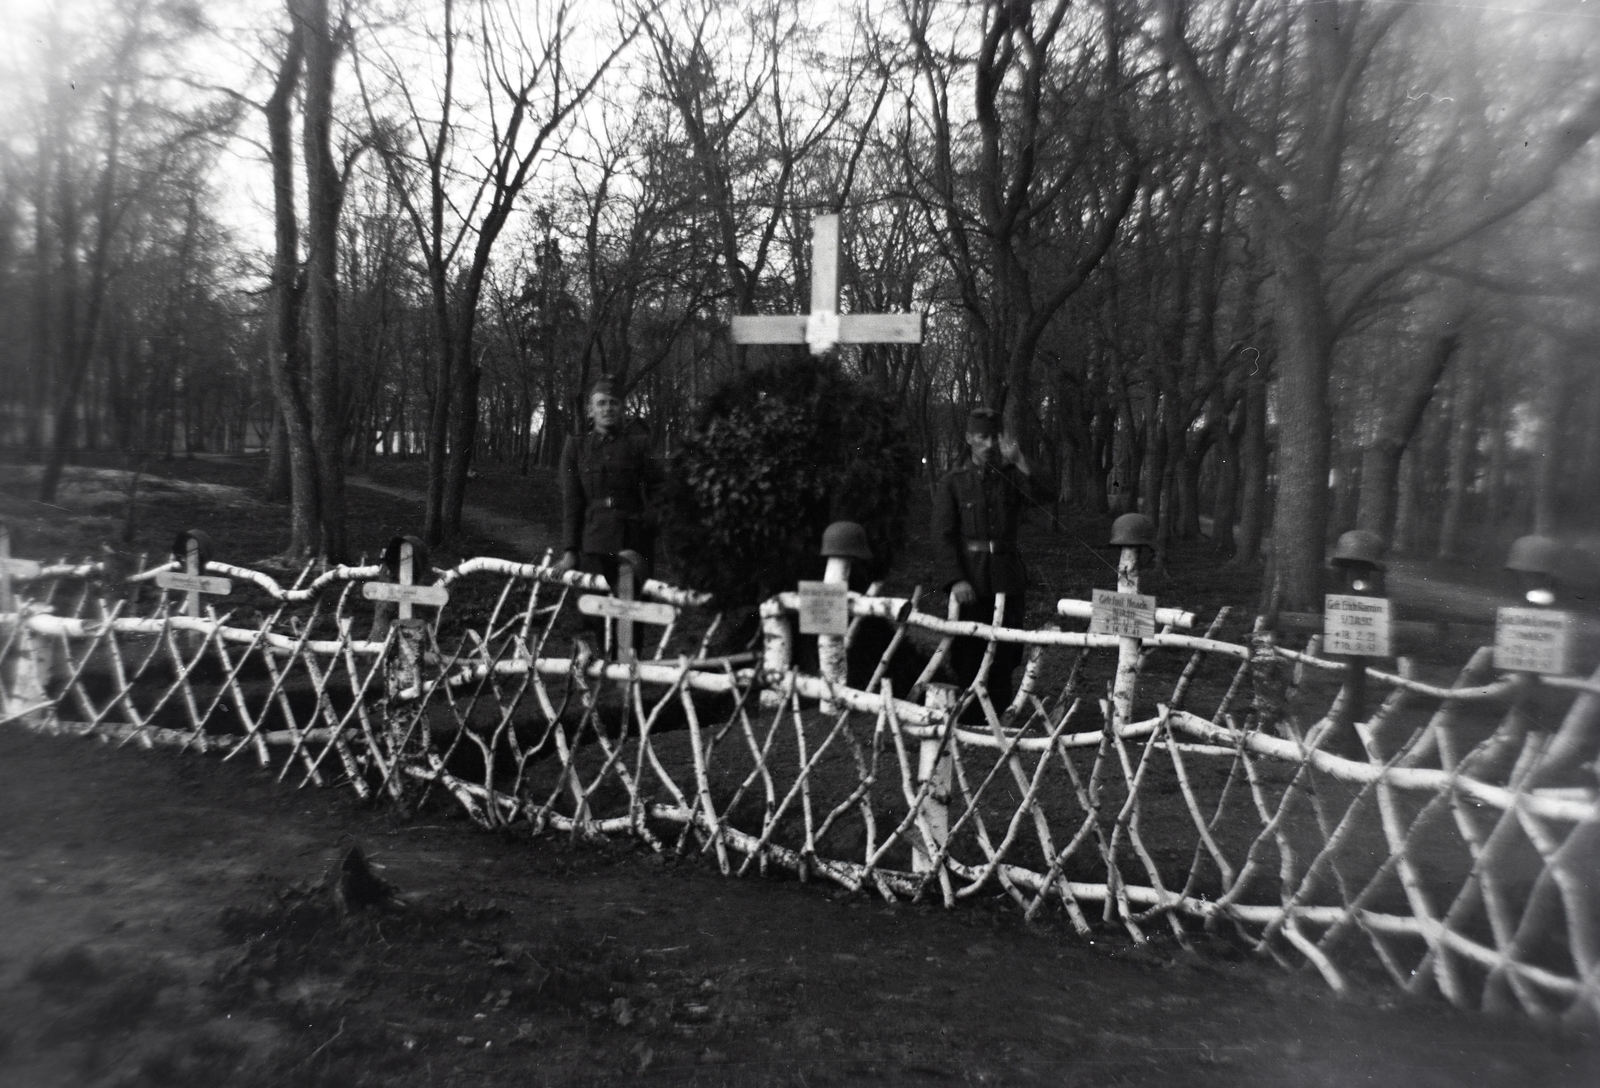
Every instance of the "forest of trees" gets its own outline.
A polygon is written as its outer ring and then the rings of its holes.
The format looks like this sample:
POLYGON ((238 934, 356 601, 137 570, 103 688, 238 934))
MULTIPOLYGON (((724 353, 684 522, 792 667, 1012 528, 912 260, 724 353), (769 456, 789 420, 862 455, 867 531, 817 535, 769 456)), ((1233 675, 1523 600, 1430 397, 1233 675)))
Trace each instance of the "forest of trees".
POLYGON ((843 213, 843 309, 928 312, 924 345, 842 348, 839 362, 891 391, 933 475, 952 462, 967 405, 987 401, 1058 478, 1062 504, 1091 512, 1146 511, 1165 541, 1195 538, 1208 518, 1220 557, 1249 565, 1269 554, 1285 605, 1310 604, 1327 542, 1344 528, 1373 528, 1399 553, 1462 558, 1495 553, 1514 534, 1600 529, 1600 19, 1577 0, 1489 8, 1331 0, 838 0, 289 0, 253 5, 182 0, 33 0, 0 43, 0 444, 42 460, 44 501, 79 450, 146 456, 268 448, 266 488, 293 508, 291 554, 342 557, 344 474, 378 456, 427 459, 429 538, 456 533, 473 463, 550 466, 580 417, 581 390, 600 373, 615 376, 665 452, 718 381, 765 356, 728 342, 729 315, 805 310, 811 216, 843 213))

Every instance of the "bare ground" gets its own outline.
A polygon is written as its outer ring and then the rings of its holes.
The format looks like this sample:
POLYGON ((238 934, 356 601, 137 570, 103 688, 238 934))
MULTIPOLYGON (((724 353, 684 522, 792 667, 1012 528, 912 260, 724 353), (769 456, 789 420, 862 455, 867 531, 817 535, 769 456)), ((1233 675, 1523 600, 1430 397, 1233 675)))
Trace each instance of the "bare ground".
POLYGON ((1290 974, 1211 941, 1190 953, 1164 942, 1139 949, 1115 937, 1079 940, 1057 921, 1026 927, 1008 904, 990 899, 955 910, 847 896, 790 881, 725 878, 699 857, 657 856, 640 847, 485 834, 442 808, 414 816, 364 807, 342 792, 292 789, 241 763, 32 735, 11 725, 0 734, 0 1086, 381 1085, 793 1084, 1592 1085, 1600 1075, 1600 1054, 1578 1042, 1541 1036, 1524 1022, 1495 1020, 1378 990, 1339 1000, 1308 974, 1290 974), (405 904, 342 916, 322 878, 354 843, 371 852, 405 904))

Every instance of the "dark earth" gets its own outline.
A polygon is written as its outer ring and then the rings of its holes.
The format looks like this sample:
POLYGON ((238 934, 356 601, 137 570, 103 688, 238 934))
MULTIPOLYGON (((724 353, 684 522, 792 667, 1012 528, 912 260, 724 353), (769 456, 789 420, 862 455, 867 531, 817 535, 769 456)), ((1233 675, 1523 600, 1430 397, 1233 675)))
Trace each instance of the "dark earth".
POLYGON ((1339 1000, 1317 979, 1203 944, 1193 953, 1159 941, 1141 949, 1119 938, 1075 939, 1064 924, 1026 925, 998 899, 955 910, 854 897, 794 882, 726 878, 696 858, 659 857, 639 846, 488 834, 442 811, 411 820, 332 790, 293 790, 245 764, 6 731, 0 741, 0 1084, 22 1086, 380 1085, 795 1084, 1591 1085, 1600 1081, 1600 1054, 1578 1041, 1543 1036, 1521 1021, 1497 1020, 1378 990, 1339 1000), (342 914, 326 876, 356 843, 370 852, 399 901, 342 914))
MULTIPOLYGON (((759 877, 727 878, 698 854, 658 856, 642 845, 482 832, 444 806, 411 813, 365 805, 345 790, 296 789, 247 762, 33 734, 5 723, 0 743, 0 1087, 133 1086, 698 1084, 703 1085, 939 1084, 1160 1085, 1592 1085, 1600 1082, 1600 1051, 1591 1039, 1550 1036, 1521 1019, 1497 1019, 1376 986, 1339 999, 1313 971, 1292 972, 1205 937, 1186 951, 1164 936, 1141 948, 1110 932, 1078 939, 1060 917, 1029 925, 1003 896, 944 908, 848 895, 831 886, 759 877), (340 903, 340 861, 359 845, 395 893, 364 909, 340 903)), ((198 502, 141 512, 141 533, 155 549, 171 536, 162 516, 221 526, 224 515, 198 502)), ((23 528, 70 551, 71 527, 36 517, 23 528)), ((389 532, 372 508, 363 522, 389 532)), ((7 514, 37 515, 14 500, 7 514)))

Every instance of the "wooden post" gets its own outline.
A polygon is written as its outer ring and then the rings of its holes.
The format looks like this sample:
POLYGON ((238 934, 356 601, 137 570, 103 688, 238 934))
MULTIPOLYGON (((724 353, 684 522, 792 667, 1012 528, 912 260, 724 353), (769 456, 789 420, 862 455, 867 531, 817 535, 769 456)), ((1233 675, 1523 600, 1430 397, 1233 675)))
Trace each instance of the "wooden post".
MULTIPOLYGON (((192 578, 197 578, 202 574, 201 543, 191 534, 185 541, 185 573, 192 578)), ((192 618, 200 618, 200 593, 197 588, 186 591, 184 612, 192 618)))
POLYGON ((919 825, 927 841, 913 847, 913 872, 926 872, 932 870, 934 857, 944 846, 948 839, 949 809, 953 779, 953 765, 949 747, 954 741, 949 734, 956 727, 951 719, 960 700, 960 689, 950 684, 934 683, 929 685, 925 697, 925 705, 942 713, 945 720, 938 737, 925 739, 920 744, 916 782, 919 792, 925 784, 932 783, 922 803, 919 825))
POLYGON ((763 602, 760 609, 762 629, 762 669, 764 689, 761 693, 761 705, 765 707, 779 706, 780 698, 775 688, 792 666, 793 633, 790 620, 780 602, 776 598, 763 602))
MULTIPOLYGON (((421 630, 414 618, 414 605, 409 596, 402 594, 397 602, 396 665, 389 677, 392 691, 406 690, 417 686, 420 681, 419 661, 421 650, 421 630)), ((407 539, 402 541, 398 549, 397 582, 402 587, 415 585, 416 558, 414 541, 407 539)))
MULTIPOLYGON (((628 613, 622 612, 615 621, 615 634, 618 662, 631 663, 636 660, 634 621, 628 613)), ((636 573, 634 564, 627 558, 619 556, 616 595, 620 600, 631 602, 635 599, 636 585, 636 573)))
MULTIPOLYGON (((415 585, 415 546, 411 540, 407 539, 400 542, 398 559, 397 582, 403 586, 415 585)), ((398 603, 398 618, 405 621, 413 618, 413 603, 408 597, 402 596, 398 603)))
MULTIPOLYGON (((1113 725, 1124 726, 1132 720, 1133 705, 1141 652, 1141 641, 1138 637, 1121 636, 1119 640, 1118 661, 1112 693, 1113 725)), ((1140 546, 1122 546, 1117 569, 1118 593, 1139 593, 1139 558, 1140 546)))
POLYGON ((1337 591, 1324 596, 1324 650, 1345 663, 1342 686, 1322 749, 1351 759, 1365 759, 1368 750, 1357 725, 1366 718, 1367 690, 1367 657, 1390 655, 1391 633, 1382 567, 1340 554, 1338 548, 1330 565, 1341 581, 1337 591))
MULTIPOLYGON (((819 671, 825 680, 842 687, 847 683, 847 647, 846 636, 834 635, 818 635, 818 649, 819 671)), ((828 558, 823 581, 836 584, 848 585, 851 568, 851 559, 847 557, 833 556, 828 558)), ((823 700, 821 707, 822 713, 833 714, 838 712, 838 704, 832 700, 823 700)))
POLYGON ((8 615, 17 611, 12 585, 10 529, 7 523, 0 521, 0 613, 8 615))
POLYGON ((36 643, 14 592, 13 575, 37 576, 38 564, 11 557, 9 526, 0 520, 0 613, 7 617, 0 627, 0 685, 0 721, 18 718, 25 722, 34 721, 46 713, 49 700, 40 676, 51 671, 50 647, 48 642, 36 643))
MULTIPOLYGON (((416 585, 418 574, 427 567, 427 551, 415 537, 393 538, 384 553, 384 565, 392 574, 394 582, 368 582, 363 585, 363 596, 367 599, 382 602, 393 602, 397 607, 397 617, 394 623, 395 649, 385 660, 387 688, 392 693, 412 688, 420 683, 420 668, 425 621, 413 615, 416 603, 441 609, 448 601, 450 595, 442 585, 416 585)), ((375 621, 374 632, 380 625, 375 621)))
MULTIPOLYGON (((182 566, 182 570, 163 570, 156 573, 155 582, 163 591, 184 593, 183 614, 197 620, 201 615, 200 600, 202 595, 226 596, 232 592, 231 579, 205 576, 203 571, 212 554, 212 546, 208 536, 200 530, 189 530, 178 535, 172 550, 174 561, 182 566)), ((203 645, 207 636, 197 631, 180 632, 179 644, 197 653, 203 645)))

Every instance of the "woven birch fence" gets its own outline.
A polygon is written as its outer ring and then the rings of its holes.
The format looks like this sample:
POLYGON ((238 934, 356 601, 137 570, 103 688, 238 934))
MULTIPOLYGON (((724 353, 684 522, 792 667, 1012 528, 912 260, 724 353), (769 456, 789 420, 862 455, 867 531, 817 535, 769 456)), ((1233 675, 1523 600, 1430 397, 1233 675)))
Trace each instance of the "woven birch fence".
POLYGON ((178 561, 117 580, 97 564, 14 564, 0 612, 0 724, 254 760, 286 783, 332 785, 410 806, 443 795, 483 826, 591 836, 634 835, 656 849, 705 853, 727 874, 782 871, 888 899, 1006 897, 1029 918, 1059 912, 1078 932, 1117 927, 1139 942, 1160 931, 1183 943, 1198 930, 1219 932, 1289 966, 1311 965, 1338 991, 1382 977, 1410 992, 1437 991, 1456 1006, 1519 1011, 1542 1023, 1592 1027, 1600 1013, 1600 816, 1595 775, 1600 679, 1494 675, 1487 648, 1474 653, 1452 682, 1424 683, 1403 659, 1398 673, 1367 668, 1368 706, 1351 707, 1345 666, 1219 613, 1201 630, 1185 612, 1160 609, 1157 632, 1139 639, 1081 631, 1087 603, 1061 601, 1059 623, 1024 631, 930 615, 908 599, 849 593, 850 635, 819 646, 820 671, 795 667, 794 593, 764 603, 760 647, 725 649, 728 622, 698 593, 646 580, 638 655, 606 653, 585 598, 609 591, 598 577, 483 557, 428 574, 413 617, 394 618, 362 583, 394 583, 393 563, 304 572, 288 586, 259 571, 191 557, 190 582, 171 578, 178 561), (955 637, 986 638, 992 649, 967 690, 936 682, 955 637), (993 705, 986 682, 995 644, 1021 643, 1026 663, 1010 705, 993 705), (867 676, 847 676, 840 649, 870 623, 889 645, 867 676), (904 691, 894 691, 891 664, 910 649, 921 667, 904 691), (200 599, 203 579, 227 580, 228 596, 200 599))

